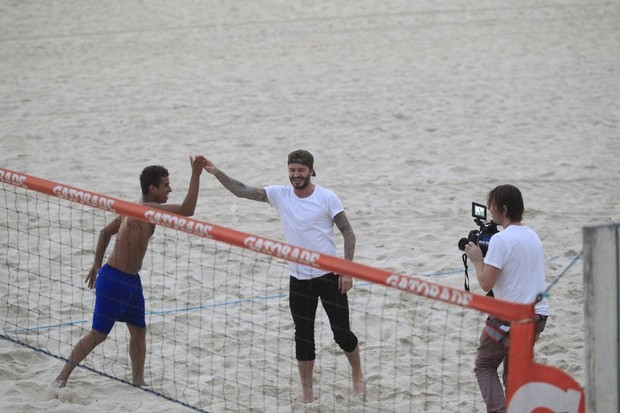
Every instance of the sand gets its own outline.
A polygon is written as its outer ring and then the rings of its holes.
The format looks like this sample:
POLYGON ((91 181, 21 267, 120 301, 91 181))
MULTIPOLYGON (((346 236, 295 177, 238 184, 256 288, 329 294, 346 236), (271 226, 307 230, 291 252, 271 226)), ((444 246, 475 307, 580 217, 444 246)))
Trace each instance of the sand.
MULTIPOLYGON (((181 201, 189 174, 188 155, 203 153, 230 175, 249 185, 287 184, 285 156, 293 149, 304 148, 314 153, 318 184, 331 188, 340 196, 357 237, 356 260, 362 263, 459 287, 463 279, 457 241, 475 227, 469 214, 472 201, 481 202, 493 186, 509 182, 522 189, 526 207, 525 223, 539 233, 546 251, 548 284, 562 277, 550 290, 551 319, 535 353, 540 361, 563 369, 585 386, 583 320, 582 262, 571 265, 582 249, 582 226, 620 220, 618 104, 620 93, 620 5, 608 2, 528 1, 515 3, 488 1, 260 1, 223 3, 213 1, 67 2, 6 2, 0 6, 0 166, 127 200, 138 198, 138 174, 146 164, 163 163, 171 172, 174 200, 181 201)), ((73 385, 51 396, 46 386, 62 367, 62 361, 0 339, 0 410, 10 412, 184 412, 188 409, 113 380, 77 369, 73 385)), ((273 209, 231 196, 214 178, 204 174, 196 219, 281 240, 281 229, 273 209)), ((363 286, 352 293, 352 309, 361 308, 371 287, 363 286)), ((364 358, 369 377, 378 369, 371 356, 364 358)), ((369 336, 359 314, 352 323, 369 336)), ((315 408, 327 411, 334 405, 328 402, 315 408)), ((379 402, 367 406, 368 412, 379 409, 379 402)), ((282 352, 283 364, 293 356, 282 352)), ((232 404, 220 411, 236 411, 232 404)))

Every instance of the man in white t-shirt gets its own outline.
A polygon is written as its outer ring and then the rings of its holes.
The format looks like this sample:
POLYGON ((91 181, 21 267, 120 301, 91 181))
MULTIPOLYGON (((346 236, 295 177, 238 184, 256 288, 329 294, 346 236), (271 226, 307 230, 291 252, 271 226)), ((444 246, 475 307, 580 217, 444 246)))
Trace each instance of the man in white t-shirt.
MULTIPOLYGON (((536 338, 544 330, 549 311, 546 297, 536 303, 538 295, 546 290, 545 281, 544 256, 542 244, 536 233, 521 223, 524 211, 523 199, 519 189, 511 185, 500 185, 489 192, 487 204, 492 216, 492 221, 505 229, 491 237, 487 253, 484 257, 479 246, 470 241, 465 247, 465 252, 475 266, 478 283, 485 292, 492 290, 495 298, 513 302, 530 304, 535 302, 536 324, 536 338)), ((507 356, 508 352, 510 326, 508 322, 489 316, 480 338, 475 365, 475 372, 482 395, 487 407, 487 412, 505 413, 505 398, 504 389, 498 375, 499 364, 504 364, 503 383, 506 384, 508 364, 507 356)))
MULTIPOLYGON (((282 222, 287 243, 303 248, 334 256, 337 252, 333 236, 334 223, 344 237, 344 259, 353 260, 355 245, 355 235, 339 199, 335 193, 312 182, 312 177, 316 176, 313 156, 306 150, 295 150, 288 155, 288 172, 291 186, 249 187, 225 174, 208 160, 205 170, 214 175, 230 192, 239 197, 268 203, 277 210, 282 222)), ((295 326, 295 347, 302 387, 301 401, 307 403, 314 402, 313 385, 313 374, 315 355, 314 324, 319 297, 328 316, 335 341, 345 353, 352 368, 353 393, 364 398, 366 391, 360 359, 358 340, 350 328, 347 292, 352 288, 353 282, 352 278, 290 261, 289 305, 295 326)))

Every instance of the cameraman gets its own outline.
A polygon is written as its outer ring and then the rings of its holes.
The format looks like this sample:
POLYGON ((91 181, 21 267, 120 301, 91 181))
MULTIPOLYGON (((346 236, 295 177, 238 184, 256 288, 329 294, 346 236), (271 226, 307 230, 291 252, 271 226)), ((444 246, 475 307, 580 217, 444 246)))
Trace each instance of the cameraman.
MULTIPOLYGON (((524 210, 523 198, 519 189, 511 185, 500 185, 489 192, 487 203, 493 221, 505 229, 491 237, 487 253, 484 257, 479 246, 470 241, 465 247, 465 252, 470 260, 475 266, 477 279, 480 286, 486 292, 492 290, 496 298, 519 303, 533 303, 536 299, 537 295, 545 290, 544 254, 541 241, 535 232, 521 223, 524 210)), ((509 341, 508 337, 510 326, 508 322, 489 316, 481 335, 475 363, 475 373, 488 412, 505 412, 505 398, 504 389, 498 375, 498 366, 504 364, 502 380, 506 386, 508 363, 507 357, 509 341)), ((535 334, 537 338, 544 329, 548 314, 548 303, 546 298, 535 304, 536 320, 535 334)))

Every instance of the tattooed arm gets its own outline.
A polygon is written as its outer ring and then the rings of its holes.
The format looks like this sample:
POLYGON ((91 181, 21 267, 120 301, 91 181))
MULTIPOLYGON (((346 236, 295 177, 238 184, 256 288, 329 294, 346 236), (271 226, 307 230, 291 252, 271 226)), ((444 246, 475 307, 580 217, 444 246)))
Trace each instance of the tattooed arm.
POLYGON ((344 239, 344 258, 352 261, 354 257, 356 238, 354 232, 346 215, 343 210, 334 217, 334 222, 342 234, 344 239))
MULTIPOLYGON (((344 258, 348 260, 353 260, 355 250, 356 238, 353 230, 344 211, 343 211, 334 216, 334 222, 342 234, 344 239, 344 258)), ((353 285, 353 281, 352 277, 340 275, 339 280, 339 286, 341 293, 345 293, 351 289, 353 285)))
POLYGON ((216 177, 224 187, 236 196, 239 197, 262 202, 269 202, 264 188, 254 187, 249 187, 242 183, 230 177, 216 167, 208 158, 204 167, 205 170, 216 177))

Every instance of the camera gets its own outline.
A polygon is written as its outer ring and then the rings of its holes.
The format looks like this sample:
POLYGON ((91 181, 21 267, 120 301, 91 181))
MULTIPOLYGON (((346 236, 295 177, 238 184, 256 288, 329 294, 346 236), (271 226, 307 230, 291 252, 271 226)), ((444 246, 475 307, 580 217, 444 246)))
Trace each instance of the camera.
POLYGON ((467 238, 461 238, 458 243, 458 248, 463 251, 465 250, 465 246, 470 242, 477 244, 481 249, 483 256, 485 256, 487 251, 490 240, 493 235, 499 232, 497 229, 497 224, 492 221, 486 223, 487 215, 487 209, 484 205, 472 202, 472 217, 474 217, 474 221, 478 226, 479 228, 470 231, 467 238))

